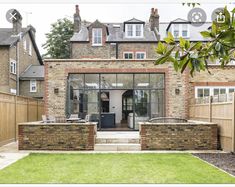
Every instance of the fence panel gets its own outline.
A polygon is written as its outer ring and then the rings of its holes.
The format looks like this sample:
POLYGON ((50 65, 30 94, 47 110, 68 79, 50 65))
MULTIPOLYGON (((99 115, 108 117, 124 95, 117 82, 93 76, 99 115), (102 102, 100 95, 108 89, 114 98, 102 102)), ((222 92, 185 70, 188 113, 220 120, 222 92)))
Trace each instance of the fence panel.
POLYGON ((218 97, 218 96, 205 99, 195 99, 195 100, 189 107, 189 118, 195 120, 210 121, 218 124, 219 132, 219 137, 221 148, 225 151, 235 151, 234 142, 234 134, 235 136, 234 127, 235 116, 234 105, 234 98, 235 97, 230 94, 226 96, 225 95, 218 97))
POLYGON ((41 100, 18 96, 13 95, 4 93, 0 93, 0 145, 4 145, 5 144, 16 140, 17 138, 18 131, 17 124, 20 123, 25 122, 36 121, 41 120, 41 115, 45 112, 43 111, 44 107, 44 102, 41 100))

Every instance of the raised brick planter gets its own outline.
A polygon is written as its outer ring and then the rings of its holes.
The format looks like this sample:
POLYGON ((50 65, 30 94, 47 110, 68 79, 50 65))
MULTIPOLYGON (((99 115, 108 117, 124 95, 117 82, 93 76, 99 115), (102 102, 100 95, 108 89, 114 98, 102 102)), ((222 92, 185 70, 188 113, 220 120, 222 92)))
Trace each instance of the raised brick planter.
POLYGON ((19 124, 18 138, 19 144, 18 146, 19 150, 94 150, 94 146, 96 133, 96 123, 69 123, 71 124, 65 123, 53 123, 47 124, 36 122, 30 123, 23 123, 19 124))
POLYGON ((190 121, 187 123, 140 123, 141 150, 217 150, 217 133, 218 135, 217 125, 213 123, 209 123, 196 121, 190 121))

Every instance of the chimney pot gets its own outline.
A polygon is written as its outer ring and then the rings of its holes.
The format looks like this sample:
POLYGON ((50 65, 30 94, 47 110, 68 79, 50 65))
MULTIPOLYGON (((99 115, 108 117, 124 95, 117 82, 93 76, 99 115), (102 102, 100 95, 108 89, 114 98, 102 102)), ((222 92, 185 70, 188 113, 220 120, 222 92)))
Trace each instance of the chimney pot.
POLYGON ((75 5, 75 11, 78 15, 79 13, 79 5, 75 5))
POLYGON ((80 31, 81 29, 81 20, 79 8, 79 5, 75 5, 75 9, 74 20, 74 31, 75 33, 80 31))
POLYGON ((155 28, 158 30, 159 30, 159 18, 158 9, 156 8, 157 9, 152 8, 151 10, 151 14, 149 19, 150 27, 150 28, 153 32, 155 28))

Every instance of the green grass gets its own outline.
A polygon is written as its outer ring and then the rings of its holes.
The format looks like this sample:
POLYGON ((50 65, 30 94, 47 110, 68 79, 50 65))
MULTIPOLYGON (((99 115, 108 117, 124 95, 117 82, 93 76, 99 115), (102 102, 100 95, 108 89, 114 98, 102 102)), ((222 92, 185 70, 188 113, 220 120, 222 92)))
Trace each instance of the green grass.
POLYGON ((88 183, 92 184, 103 183, 183 183, 235 183, 235 178, 211 166, 188 154, 31 154, 24 158, 4 169, 0 171, 0 183, 71 183, 88 183))

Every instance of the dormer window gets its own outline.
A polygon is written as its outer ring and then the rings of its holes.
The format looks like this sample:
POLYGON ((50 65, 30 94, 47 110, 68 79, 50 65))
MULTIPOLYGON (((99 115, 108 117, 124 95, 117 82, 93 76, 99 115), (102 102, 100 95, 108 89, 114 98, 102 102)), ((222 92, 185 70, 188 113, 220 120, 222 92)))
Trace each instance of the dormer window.
POLYGON ((130 38, 134 37, 133 38, 139 37, 143 37, 143 24, 127 24, 124 26, 126 26, 125 30, 126 34, 126 37, 130 38))
POLYGON ((174 23, 176 24, 172 24, 172 33, 175 38, 183 37, 184 38, 188 38, 189 36, 189 28, 188 24, 180 24, 174 23))
POLYGON ((93 28, 92 31, 92 45, 95 46, 102 46, 102 28, 93 28))

